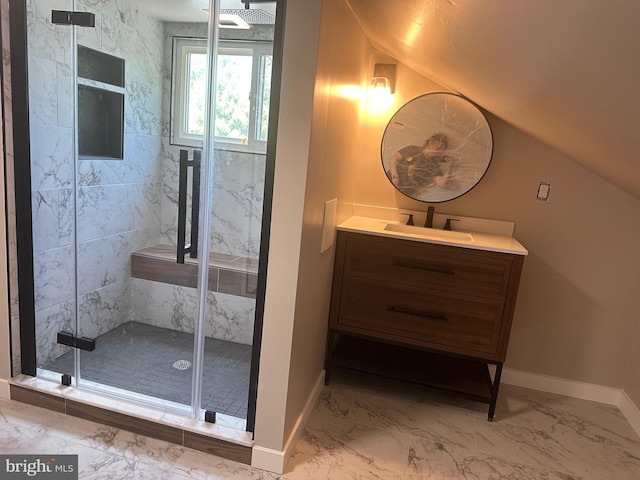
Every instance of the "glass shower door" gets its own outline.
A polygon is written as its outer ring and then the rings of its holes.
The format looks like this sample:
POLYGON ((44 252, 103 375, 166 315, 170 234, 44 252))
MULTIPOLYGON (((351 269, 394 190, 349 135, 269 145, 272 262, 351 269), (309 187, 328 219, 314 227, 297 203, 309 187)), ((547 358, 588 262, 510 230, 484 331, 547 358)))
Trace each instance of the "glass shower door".
POLYGON ((197 318, 197 259, 176 269, 176 207, 180 149, 171 148, 168 135, 170 87, 166 80, 172 53, 171 39, 165 32, 165 22, 135 8, 136 2, 31 0, 28 4, 28 49, 30 82, 34 260, 35 270, 37 361, 39 375, 79 387, 88 388, 186 412, 191 412, 194 340, 197 318))
MULTIPOLYGON (((34 267, 36 358, 38 367, 50 365, 62 356, 70 360, 56 365, 55 370, 68 381, 74 374, 73 349, 56 341, 59 331, 75 336, 76 328, 75 257, 73 211, 74 174, 73 165, 75 155, 74 140, 73 72, 75 59, 73 27, 61 28, 51 23, 52 9, 49 1, 36 1, 27 3, 30 136, 34 267)), ((55 2, 58 10, 73 11, 73 0, 55 2)))
POLYGON ((254 335, 258 269, 266 163, 267 128, 269 120, 269 104, 271 88, 271 72, 274 25, 272 16, 259 29, 254 26, 241 43, 225 35, 220 39, 217 58, 216 112, 215 116, 212 194, 209 235, 212 268, 217 272, 217 278, 211 279, 207 298, 202 397, 203 408, 241 419, 248 419, 248 403, 252 356, 255 352, 254 335), (227 114, 232 109, 234 116, 227 114))
MULTIPOLYGON (((78 336, 95 339, 95 350, 79 352, 78 385, 136 398, 147 403, 158 403, 189 411, 191 400, 194 332, 197 315, 194 303, 184 302, 182 309, 162 308, 157 314, 150 314, 150 305, 166 306, 168 290, 183 273, 175 267, 175 259, 158 259, 155 255, 162 252, 163 213, 164 197, 172 194, 166 173, 178 165, 178 156, 166 148, 166 120, 165 62, 169 55, 164 22, 137 9, 136 2, 85 2, 77 0, 78 7, 96 13, 96 29, 77 29, 77 139, 76 212, 77 240, 78 336), (157 262, 144 262, 151 257, 157 262)), ((188 288, 196 289, 195 283, 188 288)))
MULTIPOLYGON (((173 22, 171 13, 143 9, 154 2, 107 0, 27 0, 27 10, 36 313, 37 375, 63 383, 128 398, 240 428, 247 426, 258 267, 266 159, 274 16, 260 9, 226 11, 223 24, 241 26, 223 32, 208 22, 209 14, 197 8, 193 22, 173 22)), ((210 0, 210 10, 217 13, 218 1, 210 0)))

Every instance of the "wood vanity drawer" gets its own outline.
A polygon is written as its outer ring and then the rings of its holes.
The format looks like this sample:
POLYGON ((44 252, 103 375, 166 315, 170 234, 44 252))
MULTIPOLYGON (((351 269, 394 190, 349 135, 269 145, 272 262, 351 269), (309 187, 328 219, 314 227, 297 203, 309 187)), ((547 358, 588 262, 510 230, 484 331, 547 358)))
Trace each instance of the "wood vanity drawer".
POLYGON ((502 370, 506 355, 524 257, 513 253, 436 244, 355 231, 338 229, 325 360, 325 383, 329 381, 333 367, 375 374, 441 389, 489 404, 488 419, 493 420, 502 370), (492 373, 490 365, 496 365, 492 373))
POLYGON ((512 264, 508 255, 419 242, 347 233, 345 246, 344 267, 343 274, 366 277, 386 281, 394 281, 410 285, 418 285, 426 288, 450 291, 468 295, 504 297, 508 289, 512 264))
POLYGON ((479 355, 490 357, 497 355, 504 304, 500 299, 462 295, 444 291, 426 290, 418 286, 410 286, 364 278, 348 276, 343 281, 337 321, 340 330, 371 336, 377 336, 389 340, 459 353, 479 355))

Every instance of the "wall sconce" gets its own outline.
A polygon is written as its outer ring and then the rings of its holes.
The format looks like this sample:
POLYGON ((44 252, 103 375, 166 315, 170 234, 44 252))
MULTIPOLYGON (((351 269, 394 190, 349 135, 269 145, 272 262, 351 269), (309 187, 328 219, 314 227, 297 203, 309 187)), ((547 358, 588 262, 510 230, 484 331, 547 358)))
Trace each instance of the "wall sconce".
POLYGON ((396 64, 383 64, 375 63, 374 74, 370 82, 370 90, 390 93, 395 93, 396 64))

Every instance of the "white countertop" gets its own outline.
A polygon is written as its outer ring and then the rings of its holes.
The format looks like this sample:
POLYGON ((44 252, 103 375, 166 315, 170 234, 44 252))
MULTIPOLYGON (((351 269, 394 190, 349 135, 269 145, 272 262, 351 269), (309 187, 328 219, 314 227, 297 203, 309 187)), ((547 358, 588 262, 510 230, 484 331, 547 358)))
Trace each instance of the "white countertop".
MULTIPOLYGON (((467 231, 470 235, 471 239, 447 238, 437 238, 447 234, 440 230, 425 228, 416 228, 417 234, 412 233, 384 230, 388 224, 403 225, 397 222, 366 217, 353 216, 338 226, 337 230, 368 234, 386 237, 403 239, 408 240, 467 248, 520 255, 527 255, 528 251, 512 236, 472 231, 467 231)), ((460 229, 454 232, 465 232, 460 229)))

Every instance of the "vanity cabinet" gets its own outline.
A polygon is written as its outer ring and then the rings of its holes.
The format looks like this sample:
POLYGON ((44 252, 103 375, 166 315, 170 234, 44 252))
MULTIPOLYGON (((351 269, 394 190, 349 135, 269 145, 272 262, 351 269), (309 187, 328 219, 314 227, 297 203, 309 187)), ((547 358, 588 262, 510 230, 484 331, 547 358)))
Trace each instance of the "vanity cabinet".
POLYGON ((329 383, 332 369, 337 367, 357 370, 438 388, 489 404, 488 420, 493 420, 502 366, 505 359, 523 261, 523 255, 496 252, 346 231, 338 231, 325 364, 326 373, 325 382, 329 383))

